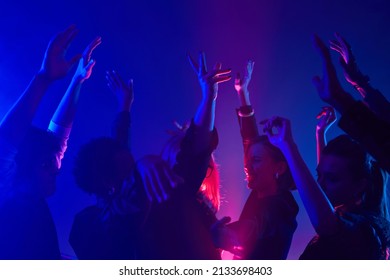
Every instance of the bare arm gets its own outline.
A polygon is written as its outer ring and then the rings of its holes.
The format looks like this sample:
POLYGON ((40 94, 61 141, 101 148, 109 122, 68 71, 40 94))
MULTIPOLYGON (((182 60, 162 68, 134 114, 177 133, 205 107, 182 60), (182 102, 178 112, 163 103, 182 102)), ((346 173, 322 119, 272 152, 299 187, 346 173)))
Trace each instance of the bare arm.
POLYGON ((76 55, 69 60, 68 61, 65 57, 68 47, 78 32, 75 26, 72 25, 62 32, 56 35, 50 42, 45 53, 42 65, 40 70, 34 77, 24 92, 16 102, 3 119, 0 126, 0 134, 11 144, 17 147, 22 140, 31 124, 41 100, 49 87, 55 80, 62 78, 66 75, 74 64, 80 57, 80 55, 76 55))

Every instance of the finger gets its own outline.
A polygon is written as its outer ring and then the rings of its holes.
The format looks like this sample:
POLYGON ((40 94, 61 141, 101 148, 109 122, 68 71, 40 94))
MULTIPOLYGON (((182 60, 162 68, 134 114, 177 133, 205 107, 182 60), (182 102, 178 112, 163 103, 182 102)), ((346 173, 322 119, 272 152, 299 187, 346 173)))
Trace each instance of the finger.
POLYGON ((342 47, 338 44, 339 43, 333 40, 330 40, 330 49, 331 49, 339 53, 339 54, 343 54, 343 52, 342 47))
POLYGON ((72 57, 69 61, 69 68, 70 68, 81 59, 82 55, 80 54, 76 54, 76 55, 72 57))
POLYGON ((127 84, 128 87, 131 93, 133 94, 133 79, 129 79, 128 83, 127 84))
POLYGON ((227 69, 223 70, 219 69, 214 69, 216 70, 213 70, 212 76, 217 76, 229 74, 231 73, 231 69, 227 69))
POLYGON ((217 70, 221 70, 222 64, 218 62, 214 65, 214 68, 212 69, 217 70))
POLYGON ((260 125, 265 125, 269 120, 270 119, 266 119, 259 122, 260 125))
POLYGON ((237 72, 235 80, 235 85, 241 85, 241 81, 240 74, 241 73, 237 72))
POLYGON ((150 202, 153 202, 154 200, 154 198, 152 194, 151 185, 150 180, 148 176, 144 177, 142 177, 142 179, 144 187, 145 192, 150 202))
POLYGON ((205 53, 204 52, 200 52, 199 55, 199 63, 200 73, 203 75, 207 73, 207 69, 205 53))
POLYGON ((216 77, 214 81, 218 84, 221 83, 228 81, 231 79, 231 76, 226 76, 228 77, 216 77))
POLYGON ((330 62, 330 54, 325 44, 318 36, 314 34, 312 37, 312 39, 313 45, 320 55, 322 59, 326 62, 330 62))
POLYGON ((340 34, 336 32, 335 35, 335 36, 342 46, 346 48, 349 51, 351 51, 351 47, 350 45, 340 34))
POLYGON ((113 89, 114 88, 115 89, 119 87, 119 85, 114 75, 113 71, 107 71, 106 74, 106 78, 111 85, 113 89))
POLYGON ((231 221, 231 217, 227 216, 224 217, 217 222, 220 224, 226 224, 230 222, 231 221))
POLYGON ((86 66, 86 68, 85 66, 87 72, 92 71, 93 67, 95 66, 96 62, 95 60, 91 59, 86 66))
POLYGON ((164 172, 166 177, 167 177, 169 182, 170 182, 170 186, 173 188, 175 188, 179 185, 184 183, 184 179, 181 177, 177 175, 169 168, 165 168, 164 172))
POLYGON ((64 45, 63 45, 65 52, 68 49, 71 43, 79 32, 78 28, 77 30, 76 27, 74 24, 74 28, 69 28, 65 34, 64 39, 64 45))
POLYGON ((124 80, 122 78, 119 73, 117 73, 114 69, 113 71, 113 76, 114 76, 116 81, 119 86, 126 88, 126 84, 124 80))
POLYGON ((161 202, 167 200, 169 196, 167 192, 169 188, 167 184, 167 179, 164 175, 164 174, 159 173, 157 169, 153 169, 151 176, 152 188, 154 195, 157 199, 157 201, 161 202))
POLYGON ((198 65, 195 61, 190 55, 191 54, 187 53, 187 57, 190 64, 192 68, 195 72, 196 74, 200 74, 198 73, 199 71, 198 65))
POLYGON ((84 51, 84 58, 87 60, 85 61, 89 61, 93 51, 97 46, 101 44, 101 37, 96 37, 86 48, 84 51))
POLYGON ((249 78, 251 77, 253 70, 254 66, 254 62, 250 60, 249 60, 247 64, 247 74, 249 78))

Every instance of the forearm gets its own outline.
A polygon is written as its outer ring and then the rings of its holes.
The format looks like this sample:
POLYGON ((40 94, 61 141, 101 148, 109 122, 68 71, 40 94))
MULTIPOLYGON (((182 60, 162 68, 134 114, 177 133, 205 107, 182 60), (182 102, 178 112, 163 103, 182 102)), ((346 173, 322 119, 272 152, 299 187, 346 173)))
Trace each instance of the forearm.
POLYGON ((241 89, 237 91, 240 104, 240 106, 251 106, 250 97, 248 96, 250 96, 248 91, 246 90, 241 89))
POLYGON ((38 73, 32 80, 24 92, 9 111, 3 119, 0 126, 0 134, 10 142, 13 145, 17 147, 20 143, 25 135, 34 118, 37 109, 43 97, 51 83, 52 82, 43 75, 38 73))
POLYGON ((201 128, 205 129, 211 132, 214 128, 215 114, 216 101, 214 98, 208 97, 204 97, 206 98, 203 98, 198 108, 194 118, 194 124, 201 128))
POLYGON ((323 150, 327 143, 326 138, 325 131, 322 130, 318 128, 316 128, 316 148, 317 160, 317 164, 319 163, 322 150, 323 150))
POLYGON ((301 198, 313 226, 318 234, 330 234, 335 233, 338 229, 338 219, 334 212, 334 209, 324 193, 311 174, 304 161, 295 143, 287 144, 281 149, 285 156, 301 198))
POLYGON ((80 94, 80 90, 82 85, 82 81, 78 79, 73 78, 68 88, 52 118, 51 121, 61 126, 68 128, 72 127, 76 112, 80 94))

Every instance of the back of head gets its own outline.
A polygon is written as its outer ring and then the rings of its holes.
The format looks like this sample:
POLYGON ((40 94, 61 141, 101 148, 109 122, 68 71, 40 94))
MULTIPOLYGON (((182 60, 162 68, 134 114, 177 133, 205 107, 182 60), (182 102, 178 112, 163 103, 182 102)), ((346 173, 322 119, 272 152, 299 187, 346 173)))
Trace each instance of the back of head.
MULTIPOLYGON (((200 188, 200 190, 207 200, 209 200, 213 206, 214 209, 218 210, 220 205, 220 193, 219 191, 220 187, 219 172, 218 167, 213 156, 211 156, 208 170, 200 188)), ((166 161, 172 169, 176 163, 176 157, 180 150, 181 143, 185 136, 185 132, 188 127, 183 130, 181 130, 174 133, 164 146, 161 153, 161 158, 166 161)))
POLYGON ((116 157, 123 148, 119 142, 109 137, 102 137, 93 140, 81 147, 75 160, 73 172, 75 179, 77 185, 86 192, 105 197, 109 195, 112 191, 114 186, 109 185, 115 180, 116 172, 116 157))

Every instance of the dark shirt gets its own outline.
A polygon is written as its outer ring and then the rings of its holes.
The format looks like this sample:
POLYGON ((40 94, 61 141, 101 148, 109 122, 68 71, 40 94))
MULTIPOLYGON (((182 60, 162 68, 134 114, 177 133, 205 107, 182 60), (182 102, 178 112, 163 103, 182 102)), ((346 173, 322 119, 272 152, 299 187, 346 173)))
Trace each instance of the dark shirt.
MULTIPOLYGON (((289 251, 294 233, 297 227, 296 217, 299 209, 297 204, 291 192, 286 190, 275 195, 262 198, 258 198, 256 193, 252 191, 241 213, 239 221, 228 225, 236 231, 243 247, 243 252, 241 256, 234 256, 238 259, 286 259, 289 251)), ((247 151, 252 142, 259 136, 257 125, 254 112, 251 106, 243 106, 236 110, 244 148, 244 160, 247 161, 247 151)))
POLYGON ((213 244, 210 229, 211 225, 216 219, 213 212, 198 201, 197 193, 206 174, 212 151, 215 149, 218 141, 216 132, 206 132, 211 141, 205 148, 198 150, 199 137, 203 137, 203 132, 192 123, 181 143, 180 153, 177 156, 177 163, 174 168, 175 172, 184 179, 184 183, 175 189, 168 201, 153 206, 141 235, 140 249, 141 259, 182 259, 186 260, 199 259, 220 259, 220 252, 213 244))
POLYGON ((373 260, 388 259, 389 253, 384 236, 381 236, 381 230, 370 220, 358 215, 350 214, 344 214, 339 217, 342 225, 340 229, 336 234, 330 235, 316 235, 309 243, 300 257, 300 259, 307 260, 311 259, 314 260, 373 260))
POLYGON ((296 216, 298 212, 298 207, 292 195, 289 191, 268 197, 258 198, 256 193, 253 190, 246 203, 238 221, 229 225, 232 228, 238 233, 239 240, 243 247, 243 253, 241 257, 236 256, 236 259, 267 259, 271 260, 286 259, 290 248, 293 235, 297 227, 296 216))
POLYGON ((61 258, 57 237, 57 233, 53 219, 45 199, 29 194, 19 194, 16 196, 10 196, 7 200, 0 204, 0 259, 48 260, 61 258))

